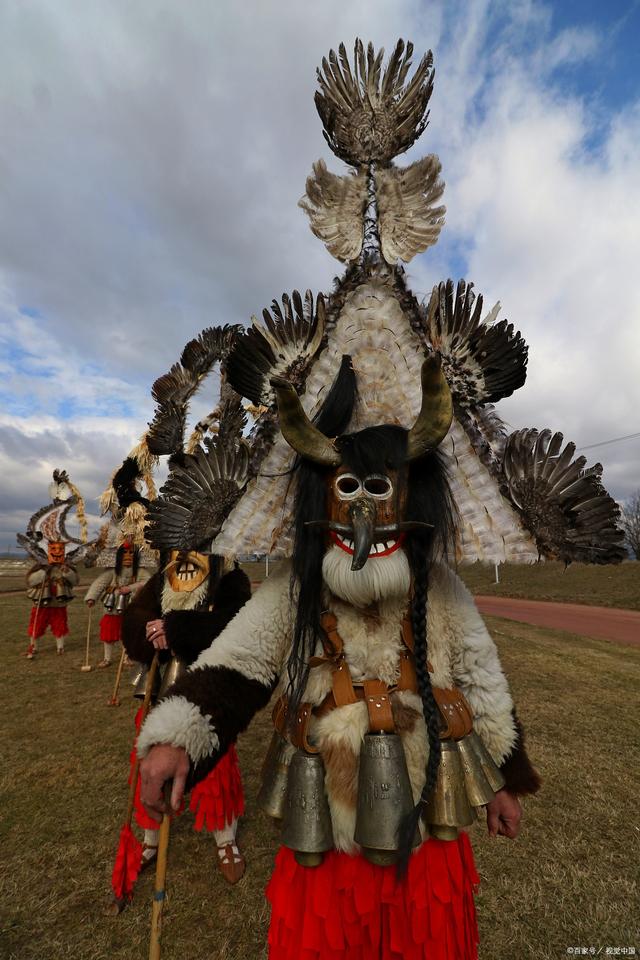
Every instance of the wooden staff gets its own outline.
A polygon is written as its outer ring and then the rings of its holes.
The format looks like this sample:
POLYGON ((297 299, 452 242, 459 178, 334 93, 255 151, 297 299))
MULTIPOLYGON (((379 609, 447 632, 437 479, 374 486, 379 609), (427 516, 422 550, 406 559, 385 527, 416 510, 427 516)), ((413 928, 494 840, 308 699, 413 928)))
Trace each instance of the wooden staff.
MULTIPOLYGON (((120 659, 116 675, 113 693, 111 697, 108 701, 108 705, 115 706, 120 706, 120 701, 118 695, 126 654, 125 648, 123 644, 120 659)), ((146 699, 146 692, 145 697, 146 699)))
MULTIPOLYGON (((136 758, 131 772, 125 821, 121 830, 119 850, 123 843, 123 835, 130 831, 135 803, 135 797, 138 779, 140 762, 136 749, 136 758)), ((143 724, 149 712, 156 673, 158 668, 159 652, 156 650, 146 679, 145 694, 141 710, 141 725, 143 724)), ((119 896, 114 892, 112 901, 106 911, 111 915, 118 915, 126 906, 127 896, 119 896)), ((130 890, 127 898, 131 897, 130 890)), ((115 879, 112 878, 112 886, 115 879)))
POLYGON ((152 906, 151 931, 149 953, 149 960, 160 960, 163 910, 166 892, 165 890, 171 819, 170 802, 172 783, 170 782, 166 785, 164 794, 167 811, 163 816, 159 834, 154 891, 152 906))
POLYGON ((91 626, 92 620, 92 613, 93 607, 89 605, 88 622, 86 639, 85 662, 81 667, 81 672, 89 672, 92 668, 89 663, 90 647, 91 626))

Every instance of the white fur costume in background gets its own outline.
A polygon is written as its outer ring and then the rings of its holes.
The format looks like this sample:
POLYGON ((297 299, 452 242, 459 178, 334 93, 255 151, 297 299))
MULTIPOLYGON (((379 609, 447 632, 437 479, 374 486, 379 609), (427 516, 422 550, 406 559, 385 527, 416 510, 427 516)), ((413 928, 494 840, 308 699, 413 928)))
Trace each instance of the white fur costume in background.
MULTIPOLYGON (((498 764, 503 763, 517 741, 510 692, 494 645, 467 589, 451 569, 437 564, 432 570, 428 593, 428 653, 434 687, 459 686, 474 712, 474 728, 498 764)), ((350 571, 351 557, 335 546, 324 557, 323 570, 326 606, 334 612, 353 679, 378 678, 391 685, 398 681, 402 621, 407 611, 410 572, 402 550, 388 557, 369 560, 357 574, 350 571), (377 617, 365 616, 361 608, 378 600, 377 617)), ((286 685, 286 668, 296 607, 289 590, 290 568, 285 563, 265 583, 190 669, 223 665, 267 686, 279 680, 282 690, 286 685)), ((363 701, 334 710, 310 728, 326 764, 328 793, 336 849, 354 852, 355 794, 360 746, 368 728, 368 713, 363 701)), ((137 745, 142 758, 154 744, 165 743, 184 748, 195 763, 217 749, 219 741, 206 716, 184 697, 172 697, 157 706, 143 727, 137 745)), ((414 797, 418 798, 424 782, 429 748, 420 697, 406 690, 392 695, 396 725, 403 740, 414 797)), ((312 669, 303 701, 319 705, 331 689, 331 670, 328 664, 312 669)))

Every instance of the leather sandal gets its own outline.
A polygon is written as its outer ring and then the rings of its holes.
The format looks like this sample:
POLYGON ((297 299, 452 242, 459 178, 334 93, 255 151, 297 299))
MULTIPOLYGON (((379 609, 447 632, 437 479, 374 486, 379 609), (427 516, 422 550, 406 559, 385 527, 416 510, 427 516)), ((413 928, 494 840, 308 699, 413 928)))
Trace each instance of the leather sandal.
POLYGON ((232 842, 218 845, 218 866, 225 880, 231 885, 238 883, 245 873, 246 866, 246 862, 236 843, 232 842))
POLYGON ((106 668, 111 666, 111 661, 108 661, 104 659, 99 662, 96 665, 97 668, 106 668))
POLYGON ((157 845, 152 845, 143 843, 141 864, 140 871, 141 873, 151 866, 156 864, 157 858, 157 852, 158 848, 157 845))

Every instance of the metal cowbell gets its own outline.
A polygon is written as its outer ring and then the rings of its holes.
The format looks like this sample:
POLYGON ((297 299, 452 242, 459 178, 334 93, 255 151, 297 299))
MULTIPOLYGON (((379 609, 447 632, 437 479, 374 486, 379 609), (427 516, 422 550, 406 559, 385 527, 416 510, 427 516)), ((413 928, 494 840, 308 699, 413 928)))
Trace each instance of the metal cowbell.
POLYGON ((496 792, 503 788, 506 782, 504 777, 488 750, 479 736, 473 731, 468 737, 470 745, 478 759, 485 775, 493 791, 496 792))
POLYGON ((128 604, 129 596, 125 594, 118 594, 115 609, 116 614, 122 614, 126 608, 128 604))
POLYGON ((184 661, 177 656, 173 655, 165 668, 159 688, 157 696, 158 702, 170 695, 170 689, 176 681, 182 677, 187 672, 187 667, 184 661))
POLYGON ((107 592, 104 598, 103 603, 105 610, 110 612, 114 609, 116 602, 115 594, 111 591, 107 592))
POLYGON ((304 866, 318 866, 322 861, 324 852, 333 847, 333 839, 331 819, 325 786, 325 773, 323 761, 319 755, 296 750, 290 763, 283 821, 282 843, 294 851, 296 860, 304 866))
POLYGON ((265 813, 274 818, 280 819, 284 816, 287 787, 291 761, 296 752, 296 748, 277 731, 274 731, 271 743, 263 764, 262 773, 262 784, 257 797, 257 804, 265 813))
POLYGON ((492 800, 496 793, 486 775, 477 753, 470 742, 473 734, 469 734, 456 743, 462 766, 467 797, 470 803, 474 807, 484 806, 492 800))
MULTIPOLYGON (((132 682, 134 689, 133 696, 138 699, 144 700, 146 688, 147 678, 150 668, 150 664, 142 664, 139 670, 136 674, 132 682)), ((159 672, 156 670, 154 674, 154 679, 151 697, 155 700, 159 691, 161 682, 159 672)))
POLYGON ((463 767, 455 742, 451 740, 442 740, 441 745, 441 755, 435 787, 426 807, 424 818, 429 827, 430 835, 443 840, 453 840, 457 838, 459 828, 471 825, 476 817, 466 795, 463 767))
MULTIPOLYGON (((400 828, 403 820, 413 809, 413 798, 403 745, 399 735, 391 733, 373 734, 365 735, 360 754, 356 822, 354 839, 362 848, 362 853, 370 862, 382 866, 397 862, 400 828)), ((421 841, 417 830, 413 845, 417 845, 421 841)))

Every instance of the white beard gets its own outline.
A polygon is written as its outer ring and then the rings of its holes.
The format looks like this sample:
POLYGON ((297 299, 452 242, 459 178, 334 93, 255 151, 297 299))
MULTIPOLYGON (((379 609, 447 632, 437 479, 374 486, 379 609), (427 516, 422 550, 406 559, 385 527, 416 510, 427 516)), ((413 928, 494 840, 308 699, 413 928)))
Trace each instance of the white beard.
POLYGON ((363 568, 358 571, 351 571, 352 556, 335 544, 324 555, 322 567, 323 579, 330 591, 336 596, 356 607, 364 608, 377 601, 395 597, 406 597, 409 593, 411 582, 411 575, 408 560, 404 551, 400 549, 386 557, 368 559, 363 568))
POLYGON ((190 610, 195 610, 206 597, 209 585, 207 577, 197 588, 191 591, 174 591, 166 577, 163 586, 161 602, 161 610, 163 615, 171 611, 190 610))

